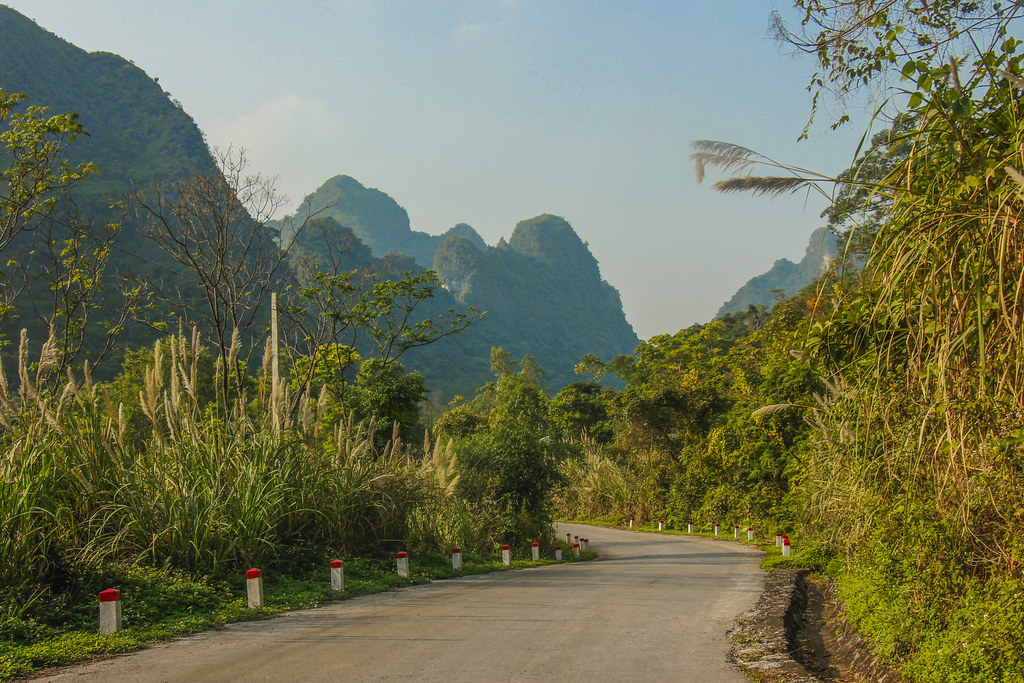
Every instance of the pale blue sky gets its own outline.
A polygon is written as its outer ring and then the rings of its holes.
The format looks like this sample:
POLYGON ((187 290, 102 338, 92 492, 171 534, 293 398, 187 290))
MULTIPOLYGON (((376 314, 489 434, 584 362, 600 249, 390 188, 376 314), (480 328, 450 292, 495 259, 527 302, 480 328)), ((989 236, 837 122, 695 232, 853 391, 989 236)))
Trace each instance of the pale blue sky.
POLYGON ((509 234, 519 220, 547 212, 564 216, 590 245, 606 279, 620 290, 628 319, 643 338, 707 320, 738 287, 782 257, 798 260, 825 202, 802 195, 774 201, 717 194, 695 182, 688 146, 694 138, 724 139, 830 174, 848 167, 868 116, 854 111, 856 123, 837 134, 818 131, 810 141, 796 143, 810 108, 805 85, 815 66, 808 57, 794 57, 766 35, 773 6, 790 14, 784 0, 684 0, 660 2, 612 2, 536 0, 459 0, 443 2, 349 2, 234 0, 143 2, 136 0, 1 0, 80 48, 116 52, 144 69, 185 106, 214 145, 245 147, 257 169, 278 177, 278 187, 296 203, 332 175, 346 174, 390 194, 409 212, 413 228, 437 234, 461 221, 473 225, 490 244, 509 234))

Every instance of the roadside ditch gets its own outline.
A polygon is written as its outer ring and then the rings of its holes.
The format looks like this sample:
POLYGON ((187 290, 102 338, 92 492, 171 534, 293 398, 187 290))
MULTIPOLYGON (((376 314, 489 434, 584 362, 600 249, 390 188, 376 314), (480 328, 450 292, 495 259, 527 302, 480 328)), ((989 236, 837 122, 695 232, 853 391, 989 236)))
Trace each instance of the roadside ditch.
POLYGON ((906 679, 880 663, 871 651, 866 641, 844 618, 831 581, 810 577, 808 570, 780 569, 767 573, 764 589, 755 606, 739 618, 731 633, 733 660, 750 678, 761 683, 815 683, 821 681, 840 683, 859 681, 883 683, 905 683, 906 679))

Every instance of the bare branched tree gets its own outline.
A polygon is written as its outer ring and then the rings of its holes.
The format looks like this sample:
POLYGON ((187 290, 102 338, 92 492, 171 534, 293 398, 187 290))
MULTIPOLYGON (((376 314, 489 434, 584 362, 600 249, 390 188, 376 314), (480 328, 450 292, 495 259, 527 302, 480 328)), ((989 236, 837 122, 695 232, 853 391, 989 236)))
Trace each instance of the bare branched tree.
MULTIPOLYGON (((187 320, 208 331, 217 346, 220 367, 219 390, 224 397, 241 395, 243 376, 242 359, 231 353, 232 339, 248 335, 268 320, 266 303, 272 290, 283 285, 287 272, 285 251, 278 243, 279 230, 268 224, 287 199, 275 191, 273 179, 250 171, 244 151, 229 149, 216 152, 220 173, 196 173, 180 181, 135 189, 134 194, 143 230, 169 257, 183 268, 184 282, 154 283, 155 296, 172 306, 178 306, 187 320)), ((289 231, 295 235, 302 230, 302 225, 289 231)), ((303 224, 310 218, 308 214, 300 219, 303 224)))

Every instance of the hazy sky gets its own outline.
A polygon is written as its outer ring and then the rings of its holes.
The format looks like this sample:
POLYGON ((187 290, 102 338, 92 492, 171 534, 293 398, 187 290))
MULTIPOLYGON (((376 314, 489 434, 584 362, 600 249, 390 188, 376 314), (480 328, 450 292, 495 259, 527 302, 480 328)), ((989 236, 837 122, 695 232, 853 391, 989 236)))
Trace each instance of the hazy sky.
POLYGON ((413 228, 436 234, 459 222, 470 223, 492 245, 519 221, 545 212, 564 216, 590 246, 606 279, 620 290, 627 317, 642 338, 709 320, 738 287, 782 257, 798 260, 826 202, 803 195, 773 201, 713 193, 708 182, 698 186, 688 157, 690 140, 710 138, 742 144, 778 158, 834 174, 849 165, 862 131, 859 124, 796 143, 810 110, 806 84, 815 64, 768 38, 769 14, 775 5, 792 17, 784 0, 667 0, 663 2, 614 2, 538 0, 353 1, 177 0, 1 0, 80 48, 119 53, 152 75, 194 117, 212 145, 244 147, 257 169, 278 177, 278 187, 296 203, 334 174, 347 174, 390 195, 409 212, 413 228))

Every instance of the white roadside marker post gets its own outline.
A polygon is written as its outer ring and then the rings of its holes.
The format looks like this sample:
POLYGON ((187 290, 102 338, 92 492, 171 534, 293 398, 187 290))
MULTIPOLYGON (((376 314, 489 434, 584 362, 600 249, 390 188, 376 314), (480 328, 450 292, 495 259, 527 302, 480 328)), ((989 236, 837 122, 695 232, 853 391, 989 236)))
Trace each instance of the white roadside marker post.
POLYGON ((458 547, 454 547, 452 550, 452 569, 458 571, 462 569, 462 550, 458 547))
POLYGON ((501 547, 502 564, 506 566, 510 566, 511 562, 511 558, 510 547, 507 543, 501 547))
POLYGON ((344 591, 344 582, 343 563, 340 559, 336 559, 331 562, 331 568, 330 572, 331 580, 331 588, 335 591, 344 591))
POLYGON ((747 532, 747 540, 751 543, 754 539, 754 531, 753 527, 748 527, 747 532))
POLYGON ((782 532, 777 532, 776 535, 776 546, 780 548, 782 547, 782 543, 783 537, 782 532))
POLYGON ((396 556, 397 571, 398 575, 408 579, 409 576, 409 562, 408 553, 404 551, 399 551, 396 556))
POLYGON ((740 528, 739 525, 734 525, 734 538, 739 538, 739 532, 740 528))
POLYGON ((714 526, 714 535, 717 536, 719 535, 720 524, 716 523, 714 526))
POLYGON ((783 557, 791 557, 791 546, 790 541, 787 536, 783 536, 783 540, 782 553, 783 557))
POLYGON ((257 568, 252 568, 246 571, 247 605, 250 608, 263 607, 264 601, 263 579, 261 570, 257 568))
POLYGON ((687 530, 689 534, 692 534, 693 532, 693 526, 692 522, 688 522, 687 526, 687 530))
POLYGON ((585 539, 581 539, 582 543, 582 550, 585 552, 589 552, 589 539, 587 538, 583 538, 585 539))
POLYGON ((580 556, 580 544, 578 543, 574 543, 573 549, 574 555, 577 558, 581 557, 580 556))
POLYGON ((568 544, 572 543, 572 538, 571 533, 566 532, 566 544, 568 544))
POLYGON ((562 550, 561 546, 556 546, 555 551, 555 557, 556 561, 561 561, 562 559, 562 550))
POLYGON ((531 546, 532 556, 533 561, 539 561, 540 550, 538 542, 532 542, 531 546))
POLYGON ((663 531, 664 520, 659 520, 658 525, 658 529, 659 531, 663 531))
POLYGON ((634 525, 634 517, 630 517, 629 522, 629 528, 632 529, 634 525))
POLYGON ((101 634, 107 635, 118 632, 122 629, 122 619, 121 592, 117 589, 107 589, 99 593, 99 629, 101 634))

